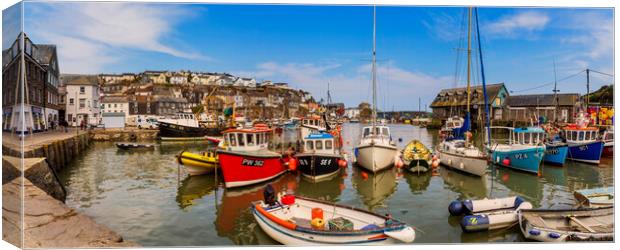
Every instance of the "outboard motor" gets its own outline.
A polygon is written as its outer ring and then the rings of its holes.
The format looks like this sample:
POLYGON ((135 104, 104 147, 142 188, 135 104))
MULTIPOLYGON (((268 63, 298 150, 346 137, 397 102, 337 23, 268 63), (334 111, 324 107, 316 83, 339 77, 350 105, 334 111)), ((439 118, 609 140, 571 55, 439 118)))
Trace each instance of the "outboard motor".
POLYGON ((264 203, 270 206, 276 205, 276 194, 274 188, 269 184, 267 184, 263 192, 264 199, 264 203))

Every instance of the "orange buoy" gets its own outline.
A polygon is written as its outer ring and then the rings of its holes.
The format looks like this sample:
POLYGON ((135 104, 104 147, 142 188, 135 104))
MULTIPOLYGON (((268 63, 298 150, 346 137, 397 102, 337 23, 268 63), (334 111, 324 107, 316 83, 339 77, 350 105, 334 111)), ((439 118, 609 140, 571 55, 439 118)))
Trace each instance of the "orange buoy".
POLYGON ((338 165, 342 168, 346 167, 347 165, 347 161, 343 159, 339 159, 341 160, 338 160, 338 165))
POLYGON ((368 180, 368 174, 366 172, 362 172, 361 174, 362 178, 366 180, 367 178, 368 180))
POLYGON ((435 168, 437 168, 439 165, 439 161, 438 160, 434 160, 432 163, 432 167, 435 168))
POLYGON ((320 208, 312 208, 311 215, 312 220, 319 218, 319 219, 323 219, 323 210, 320 208))
POLYGON ((289 170, 294 171, 296 171, 297 167, 297 160, 294 158, 290 158, 289 161, 289 165, 288 163, 289 170))

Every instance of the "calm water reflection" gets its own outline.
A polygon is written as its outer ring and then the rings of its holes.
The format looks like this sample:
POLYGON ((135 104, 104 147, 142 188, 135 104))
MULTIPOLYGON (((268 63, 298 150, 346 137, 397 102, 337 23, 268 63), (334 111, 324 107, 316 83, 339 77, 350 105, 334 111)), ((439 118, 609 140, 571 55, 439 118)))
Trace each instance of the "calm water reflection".
MULTIPOLYGON (((262 199, 262 185, 225 191, 214 175, 189 177, 176 162, 175 155, 184 150, 199 152, 209 147, 200 143, 179 143, 167 142, 158 144, 155 150, 143 152, 127 152, 117 150, 113 143, 94 143, 85 154, 78 158, 60 174, 68 190, 67 204, 87 214, 121 234, 127 239, 145 246, 187 246, 253 244, 277 244, 259 228, 250 212, 249 205, 252 201, 262 199)), ((541 177, 499 167, 490 169, 487 176, 480 178, 441 167, 437 175, 417 175, 394 169, 375 174, 363 174, 359 168, 350 166, 332 179, 318 183, 312 183, 294 174, 286 174, 270 183, 278 190, 288 190, 296 194, 369 209, 379 213, 387 213, 418 228, 416 243, 523 241, 518 229, 512 229, 471 234, 462 233, 458 223, 460 219, 448 216, 447 206, 454 199, 496 197, 511 195, 520 195, 537 207, 550 208, 570 207, 574 202, 572 190, 613 185, 612 159, 607 159, 600 167, 570 162, 564 167, 544 166, 541 177)), ((419 138, 429 147, 438 144, 437 131, 422 129, 408 125, 392 125, 393 138, 402 149, 410 139, 419 138)), ((346 124, 343 133, 346 152, 351 152, 359 137, 361 124, 346 124)), ((285 135, 284 141, 289 141, 292 132, 285 135)))

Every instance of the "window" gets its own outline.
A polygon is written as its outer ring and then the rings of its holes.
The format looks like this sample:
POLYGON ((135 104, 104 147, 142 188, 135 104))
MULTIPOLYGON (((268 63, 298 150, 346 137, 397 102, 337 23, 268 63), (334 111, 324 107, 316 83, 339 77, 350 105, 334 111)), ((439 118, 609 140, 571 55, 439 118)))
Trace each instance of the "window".
POLYGON ((237 145, 236 143, 236 139, 235 134, 231 133, 230 135, 229 133, 229 141, 231 146, 235 146, 237 145))
POLYGON ((111 104, 108 104, 108 108, 111 108, 111 104))
POLYGON ((333 144, 332 140, 326 140, 325 143, 325 149, 330 150, 333 148, 333 144))
POLYGON ((578 137, 579 141, 583 141, 585 136, 585 133, 583 132, 579 132, 578 136, 580 137, 578 137))
POLYGON ((80 86, 80 94, 84 94, 85 92, 85 87, 84 86, 80 86))
POLYGON ((79 107, 81 108, 85 108, 86 103, 86 99, 82 98, 80 99, 79 100, 79 107))
POLYGON ((245 143, 243 134, 239 133, 238 135, 237 133, 238 145, 241 146, 245 146, 245 143))
POLYGON ((307 141, 306 142, 306 148, 307 150, 311 150, 315 149, 313 147, 313 142, 309 140, 307 141))
POLYGON ((246 141, 248 146, 253 146, 254 144, 254 134, 246 134, 246 141))
POLYGON ((389 136, 388 128, 386 127, 382 129, 382 134, 387 136, 388 134, 389 136))
POLYGON ((323 141, 319 140, 318 139, 315 143, 315 148, 318 150, 322 150, 323 148, 323 141))

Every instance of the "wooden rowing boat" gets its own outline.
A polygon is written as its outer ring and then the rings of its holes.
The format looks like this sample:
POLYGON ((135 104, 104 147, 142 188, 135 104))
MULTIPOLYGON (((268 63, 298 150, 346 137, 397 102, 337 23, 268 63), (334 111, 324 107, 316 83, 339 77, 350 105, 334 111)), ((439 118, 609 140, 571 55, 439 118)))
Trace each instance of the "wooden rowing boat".
POLYGON ((606 187, 604 188, 600 188, 577 190, 574 193, 574 197, 576 198, 578 206, 587 207, 597 207, 614 206, 614 187, 606 187))
MULTIPOLYGON (((253 215, 261 228, 273 239, 285 245, 290 245, 353 244, 392 244, 397 242, 412 243, 415 238, 415 231, 403 222, 393 219, 389 216, 384 216, 360 209, 308 198, 290 195, 285 195, 274 201, 266 200, 254 202, 252 206, 253 215), (318 216, 316 211, 321 211, 318 216)), ((266 191, 271 187, 267 186, 266 191)))
POLYGON ((556 210, 536 209, 522 210, 519 211, 519 222, 520 228, 525 238, 532 240, 550 242, 581 241, 613 241, 614 229, 614 214, 613 207, 602 207, 598 208, 589 208, 556 210))
POLYGON ((131 149, 145 149, 150 150, 154 149, 154 145, 150 144, 146 144, 130 143, 116 143, 117 148, 122 149, 128 150, 131 149))

